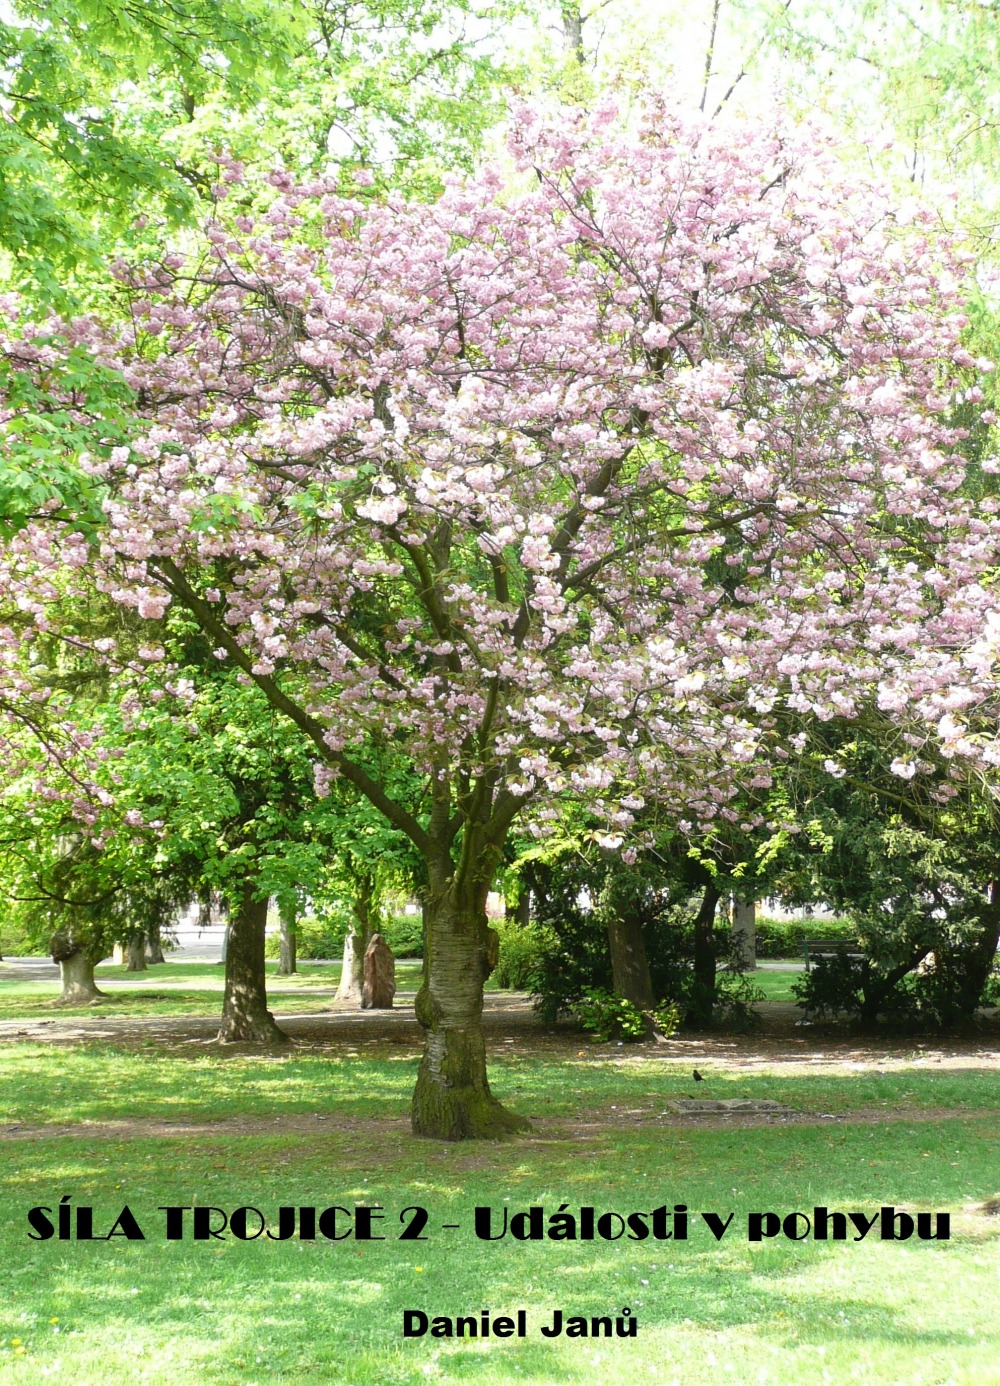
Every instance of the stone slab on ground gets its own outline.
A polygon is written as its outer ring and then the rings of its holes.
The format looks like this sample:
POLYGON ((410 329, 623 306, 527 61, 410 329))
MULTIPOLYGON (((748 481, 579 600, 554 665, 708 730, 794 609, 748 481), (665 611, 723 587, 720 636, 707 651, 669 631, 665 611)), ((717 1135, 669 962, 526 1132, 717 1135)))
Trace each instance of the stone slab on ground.
POLYGON ((730 1113, 744 1115, 769 1114, 779 1115, 792 1113, 794 1109, 773 1100, 763 1099, 756 1100, 752 1099, 678 1099, 668 1104, 671 1109, 683 1115, 716 1115, 730 1113))

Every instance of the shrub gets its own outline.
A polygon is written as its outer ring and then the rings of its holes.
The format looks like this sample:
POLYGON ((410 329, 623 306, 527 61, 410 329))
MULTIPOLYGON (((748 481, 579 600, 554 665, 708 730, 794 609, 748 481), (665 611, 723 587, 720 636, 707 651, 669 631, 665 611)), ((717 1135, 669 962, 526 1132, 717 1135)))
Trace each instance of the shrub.
MULTIPOLYGON (((326 912, 321 918, 314 915, 302 915, 296 923, 296 950, 298 958, 304 960, 338 960, 342 957, 344 942, 348 930, 349 916, 346 910, 326 912)), ((280 957, 280 937, 277 930, 265 937, 265 956, 272 959, 280 957)))
POLYGON ((572 1009, 583 1029, 592 1034, 595 1042, 605 1042, 616 1039, 626 1042, 635 1042, 647 1038, 653 1026, 666 1037, 675 1033, 681 1023, 681 1010, 675 1003, 661 1002, 652 1012, 643 1012, 630 1002, 604 989, 588 989, 574 1004, 572 1009))
POLYGON ((18 956, 37 955, 39 951, 38 941, 16 920, 7 919, 0 929, 0 954, 18 956))
MULTIPOLYGON (((791 985, 797 1003, 808 1015, 821 1020, 832 1020, 841 1017, 868 1026, 881 1022, 908 1032, 944 1029, 969 1022, 972 1017, 968 1000, 961 997, 949 957, 942 952, 936 965, 923 972, 913 970, 900 977, 890 974, 869 957, 856 958, 840 957, 819 959, 805 976, 791 985)), ((982 1006, 994 1005, 1000 996, 1000 974, 994 969, 977 1003, 982 1006)))
POLYGON ((758 959, 789 958, 801 959, 802 955, 802 944, 806 939, 828 942, 856 939, 857 935, 857 924, 844 917, 829 918, 821 917, 803 919, 781 920, 767 916, 758 916, 756 923, 756 951, 758 959))
POLYGON ((520 925, 511 920, 502 919, 494 923, 500 938, 499 960, 491 978, 500 989, 535 992, 542 978, 546 949, 555 946, 556 940, 538 924, 520 925))
MULTIPOLYGON (((541 948, 533 989, 540 1014, 551 1024, 565 1010, 578 1015, 578 1002, 589 992, 612 994, 612 971, 604 917, 599 907, 586 912, 578 903, 578 888, 572 880, 569 887, 540 902, 540 914, 548 926, 541 930, 541 948)), ((682 1016, 688 1012, 693 985, 694 908, 689 900, 673 901, 651 892, 643 928, 654 994, 675 1002, 682 1016)), ((754 1005, 765 997, 747 975, 736 971, 717 973, 713 1023, 721 1028, 745 1032, 760 1022, 754 1005)), ((727 957, 731 943, 729 931, 721 924, 716 928, 720 962, 727 957)))
POLYGON ((380 932, 396 958, 423 958, 423 923, 421 914, 410 915, 401 914, 384 921, 380 928, 380 932))

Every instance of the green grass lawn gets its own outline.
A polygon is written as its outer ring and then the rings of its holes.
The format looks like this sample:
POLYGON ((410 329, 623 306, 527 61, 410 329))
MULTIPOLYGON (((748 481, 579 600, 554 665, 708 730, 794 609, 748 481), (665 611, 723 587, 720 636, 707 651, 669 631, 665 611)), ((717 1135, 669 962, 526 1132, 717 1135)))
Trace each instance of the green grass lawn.
POLYGON ((441 1145, 411 1138, 405 1117, 417 1059, 385 1042, 370 1050, 358 1043, 274 1056, 190 1048, 185 1052, 28 1044, 0 1046, 0 1129, 5 1129, 1 1224, 0 1382, 110 1386, 198 1381, 218 1386, 479 1382, 602 1385, 618 1377, 699 1386, 723 1375, 731 1383, 980 1383, 1000 1381, 995 1297, 1000 1255, 1000 1222, 967 1209, 1000 1187, 995 1141, 997 1094, 994 1072, 903 1066, 884 1073, 742 1071, 721 1062, 705 1065, 704 1095, 774 1097, 813 1117, 809 1124, 707 1127, 666 1118, 668 1099, 691 1091, 689 1060, 636 1058, 609 1046, 549 1062, 523 1052, 493 1065, 494 1088, 509 1105, 536 1118, 532 1136, 509 1144, 441 1145), (255 1206, 273 1221, 279 1206, 383 1205, 385 1241, 165 1240, 161 1205, 255 1206), (473 1233, 473 1208, 628 1211, 686 1203, 693 1217, 688 1241, 481 1241, 473 1233), (883 1204, 955 1213, 950 1242, 747 1242, 746 1217, 750 1211, 875 1210, 883 1204), (55 1208, 63 1196, 95 1208, 95 1229, 105 1232, 126 1202, 148 1236, 145 1241, 30 1241, 26 1213, 36 1204, 55 1208), (511 1313, 524 1306, 532 1330, 525 1340, 402 1339, 403 1309, 448 1316, 511 1313), (626 1305, 640 1323, 636 1339, 545 1339, 536 1330, 554 1307, 582 1315, 618 1315, 626 1305), (399 1240, 402 1209, 427 1209, 426 1241, 399 1240), (736 1215, 720 1243, 696 1216, 703 1210, 736 1215), (151 1130, 150 1121, 198 1124, 191 1134, 151 1130), (48 1121, 62 1132, 38 1137, 37 1124, 48 1121))
POLYGON ((796 999, 791 989, 793 981, 802 979, 805 975, 802 969, 789 968, 781 970, 758 970, 748 976, 751 984, 764 993, 764 1000, 771 1002, 794 1002, 796 999))
MULTIPOLYGON (((135 1016, 218 1015, 221 1005, 224 969, 221 965, 201 962, 164 963, 140 973, 128 973, 123 965, 101 964, 96 971, 97 986, 102 989, 111 983, 106 997, 79 1013, 88 1014, 96 1012, 110 1016, 135 1016)), ((276 1011, 288 1013, 307 1012, 329 1005, 340 976, 340 963, 307 963, 292 977, 276 976, 276 963, 268 962, 268 994, 276 1011)), ((17 981, 4 974, 0 963, 0 1020, 37 1017, 65 1012, 55 1004, 59 993, 59 981, 17 981)), ((397 988, 401 991, 415 991, 419 985, 421 962, 406 960, 396 966, 397 988)))
MULTIPOLYGON (((129 973, 123 965, 101 964, 95 972, 99 988, 111 983, 107 998, 95 1004, 93 1009, 109 1016, 140 1016, 215 1015, 220 1010, 224 968, 219 964, 203 962, 167 962, 138 973, 129 973)), ((275 962, 268 961, 268 993, 276 1011, 292 1014, 311 1011, 329 1004, 330 996, 315 995, 337 987, 342 969, 339 962, 304 962, 293 977, 278 977, 275 962)), ((59 992, 58 982, 13 981, 0 962, 0 1020, 32 1018, 61 1013, 55 1002, 59 992)), ((767 1001, 794 1001, 790 983, 804 974, 791 968, 786 971, 760 971, 752 974, 751 983, 762 991, 767 1001)), ((395 964, 398 991, 416 991, 420 984, 421 960, 405 959, 395 964)), ((490 980, 485 987, 489 993, 499 990, 490 980)))

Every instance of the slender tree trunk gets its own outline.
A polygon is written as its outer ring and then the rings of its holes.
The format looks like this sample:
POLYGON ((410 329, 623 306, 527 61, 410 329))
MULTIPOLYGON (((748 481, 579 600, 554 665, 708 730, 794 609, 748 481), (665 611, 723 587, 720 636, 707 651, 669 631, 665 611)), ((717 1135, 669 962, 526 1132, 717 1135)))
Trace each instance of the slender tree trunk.
POLYGON ((582 66, 584 59, 583 30, 583 17, 578 0, 562 0, 562 14, 564 47, 566 54, 582 66))
POLYGON ((628 907, 621 909, 612 908, 608 910, 607 927, 612 967, 612 982, 615 993, 641 1010, 650 1010, 656 1005, 641 921, 636 912, 628 907))
POLYGON ((256 899, 253 882, 246 882, 239 908, 230 915, 225 967, 225 991, 222 1017, 218 1038, 222 1043, 247 1042, 266 1044, 288 1043, 288 1037, 277 1025, 267 1007, 265 972, 264 942, 267 913, 267 899, 256 899))
POLYGON ((95 967, 98 960, 84 950, 80 950, 58 959, 62 989, 56 1004, 64 1006, 75 1006, 86 1005, 107 995, 97 988, 95 980, 95 967))
POLYGON ((373 878, 360 871, 355 877, 355 885, 352 902, 352 923, 345 939, 341 976, 335 1001, 358 1007, 362 1006, 364 969, 364 955, 373 932, 375 908, 375 891, 373 878))
POLYGON ((145 960, 148 965, 154 965, 165 964, 165 958, 162 946, 159 926, 157 926, 146 936, 145 951, 145 960))
POLYGON ((297 967, 296 911, 294 905, 282 904, 279 908, 279 926, 280 930, 278 975, 286 976, 296 974, 297 967))
POLYGON ((705 888, 702 902, 695 920, 692 994, 685 1023, 692 1028, 702 1028, 712 1025, 716 988, 717 936, 715 931, 716 911, 721 893, 711 881, 705 888))
POLYGON ((483 985, 496 961, 496 931, 489 928, 485 910, 486 887, 461 892, 442 869, 437 880, 432 878, 425 914, 424 980, 416 1001, 416 1016, 426 1033, 426 1045, 412 1101, 413 1134, 448 1140, 472 1138, 499 1139, 530 1128, 530 1122, 506 1110, 491 1094, 487 1078, 484 1042, 481 1029, 483 985))
POLYGON ((756 922, 755 915, 756 903, 753 898, 734 895, 732 904, 733 912, 733 941, 734 961, 741 971, 756 971, 756 922))
POLYGON ((147 966, 145 952, 145 935, 135 935, 128 941, 126 952, 126 972, 137 972, 145 970, 147 966))
POLYGON ((354 1006, 360 1006, 363 988, 363 966, 364 952, 368 942, 361 935, 356 921, 352 921, 349 931, 345 937, 343 955, 341 977, 335 997, 335 1001, 354 1006))
POLYGON ((505 911, 506 917, 516 923, 519 927, 526 928, 530 925, 531 917, 531 890, 523 879, 519 884, 518 898, 515 904, 505 904, 505 911))

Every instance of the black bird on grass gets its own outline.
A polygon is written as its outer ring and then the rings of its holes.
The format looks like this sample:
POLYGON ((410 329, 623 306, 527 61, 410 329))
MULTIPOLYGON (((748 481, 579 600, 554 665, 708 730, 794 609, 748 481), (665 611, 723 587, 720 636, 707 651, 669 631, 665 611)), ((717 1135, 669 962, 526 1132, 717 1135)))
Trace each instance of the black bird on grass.
POLYGON ((697 1069, 693 1069, 693 1078, 696 1083, 705 1081, 703 1076, 697 1069))

